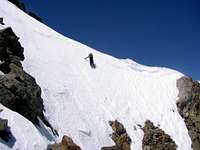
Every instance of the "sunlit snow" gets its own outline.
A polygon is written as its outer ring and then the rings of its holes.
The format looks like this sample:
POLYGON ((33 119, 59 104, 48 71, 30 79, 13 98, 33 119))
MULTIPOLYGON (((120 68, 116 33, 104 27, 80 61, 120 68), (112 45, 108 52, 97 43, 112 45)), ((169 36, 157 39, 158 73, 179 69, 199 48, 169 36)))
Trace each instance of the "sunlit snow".
MULTIPOLYGON (((155 125, 159 125, 165 132, 171 136, 178 146, 178 150, 191 150, 191 141, 187 130, 183 120, 177 112, 176 99, 178 92, 175 81, 183 75, 179 72, 165 68, 143 66, 129 59, 123 60, 104 54, 82 44, 65 37, 27 15, 6 0, 0 0, 0 14, 4 19, 5 26, 1 26, 0 28, 11 26, 14 32, 20 37, 20 41, 25 50, 25 59, 23 63, 24 70, 35 77, 37 82, 42 89, 42 94, 46 111, 45 114, 50 122, 58 131, 60 135, 59 138, 55 138, 56 141, 60 141, 63 135, 71 136, 75 142, 84 150, 98 150, 104 146, 109 146, 114 144, 109 136, 112 131, 107 121, 117 119, 123 124, 132 140, 132 150, 142 150, 142 145, 143 131, 138 127, 136 131, 133 126, 139 124, 143 126, 147 119, 151 120, 155 125), (92 70, 88 61, 84 59, 91 52, 93 53, 95 62, 98 68, 92 70)), ((38 131, 31 123, 21 116, 6 109, 0 116, 8 119, 14 135, 17 141, 13 148, 22 150, 45 149, 50 142, 43 136, 38 131)), ((0 147, 5 146, 0 142, 0 147)))

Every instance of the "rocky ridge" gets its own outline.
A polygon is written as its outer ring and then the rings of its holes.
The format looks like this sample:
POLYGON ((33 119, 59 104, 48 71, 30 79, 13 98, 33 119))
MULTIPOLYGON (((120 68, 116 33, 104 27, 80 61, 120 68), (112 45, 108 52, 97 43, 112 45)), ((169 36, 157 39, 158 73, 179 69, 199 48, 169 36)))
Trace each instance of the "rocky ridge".
POLYGON ((189 132, 190 138, 191 136, 193 150, 199 150, 200 148, 200 83, 196 81, 193 81, 192 78, 190 78, 185 76, 177 80, 177 87, 179 91, 177 103, 178 110, 181 116, 183 117, 189 132))
POLYGON ((24 59, 23 53, 24 49, 18 41, 19 39, 14 33, 10 27, 0 30, 0 71, 2 72, 0 76, 0 103, 12 110, 17 112, 35 124, 40 125, 38 120, 42 120, 45 125, 51 128, 52 132, 56 135, 59 135, 53 128, 49 122, 48 122, 43 113, 44 109, 43 100, 41 97, 41 90, 35 79, 24 71, 21 63, 24 59))

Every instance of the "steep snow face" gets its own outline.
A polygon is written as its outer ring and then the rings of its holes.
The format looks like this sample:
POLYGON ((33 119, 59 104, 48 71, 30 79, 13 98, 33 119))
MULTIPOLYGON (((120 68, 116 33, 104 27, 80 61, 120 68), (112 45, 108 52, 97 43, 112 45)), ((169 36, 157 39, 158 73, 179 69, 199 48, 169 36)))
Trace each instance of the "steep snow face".
MULTIPOLYGON (((176 80, 182 76, 182 74, 166 68, 149 67, 138 64, 131 60, 122 60, 106 55, 84 45, 63 36, 32 18, 5 0, 0 0, 0 16, 4 17, 5 26, 11 26, 16 34, 20 37, 20 41, 25 50, 25 59, 23 63, 24 69, 29 73, 36 78, 37 82, 42 88, 42 94, 46 111, 46 116, 52 124, 58 131, 61 136, 55 140, 60 140, 64 134, 72 137, 75 142, 82 147, 83 150, 98 150, 103 146, 114 145, 109 136, 112 131, 108 124, 108 120, 119 120, 125 127, 132 140, 132 149, 137 150, 142 150, 142 144, 143 132, 138 127, 135 131, 134 128, 138 124, 143 125, 147 119, 151 120, 155 125, 159 125, 165 132, 171 136, 178 146, 179 150, 191 150, 191 142, 185 125, 183 120, 178 113, 176 105, 176 98, 178 92, 176 88, 176 80), (88 61, 84 59, 91 51, 93 54, 97 69, 91 69, 88 61)), ((26 144, 19 141, 23 139, 20 134, 15 136, 21 145, 21 149, 26 149, 26 144)), ((33 141, 29 132, 24 132, 24 136, 28 140, 33 141)), ((21 123, 16 121, 16 126, 21 127, 21 123)), ((31 128, 31 132, 37 133, 34 128, 31 128)), ((37 145, 44 144, 36 140, 37 145)), ((28 149, 34 149, 33 146, 28 149)))
POLYGON ((0 113, 0 118, 4 119, 8 119, 8 128, 9 126, 13 137, 12 138, 9 142, 9 144, 3 144, 6 143, 1 140, 0 141, 0 149, 3 150, 15 149, 24 150, 29 149, 29 147, 32 149, 38 149, 38 150, 47 148, 47 145, 48 141, 44 139, 40 133, 30 121, 26 119, 22 116, 6 108, 0 104, 0 109, 4 110, 1 112, 0 113))

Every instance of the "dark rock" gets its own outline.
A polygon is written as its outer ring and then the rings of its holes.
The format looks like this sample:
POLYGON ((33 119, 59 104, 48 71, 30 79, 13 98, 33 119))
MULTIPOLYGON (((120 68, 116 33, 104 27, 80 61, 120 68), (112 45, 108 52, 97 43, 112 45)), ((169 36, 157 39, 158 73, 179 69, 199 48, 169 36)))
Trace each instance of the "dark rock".
POLYGON ((187 77, 184 76, 177 80, 177 87, 179 91, 177 103, 178 110, 181 116, 183 117, 189 132, 190 138, 191 136, 193 150, 199 150, 200 148, 200 84, 197 82, 192 80, 191 78, 187 77))
MULTIPOLYGON (((6 28, 2 30, 0 30, 0 61, 4 61, 8 63, 10 63, 13 56, 16 59, 24 60, 24 54, 23 56, 24 49, 21 45, 18 40, 20 39, 14 34, 14 33, 10 27, 9 27, 7 28, 6 28), (19 58, 16 58, 17 57, 19 58)), ((20 63, 19 61, 18 63, 20 63)))
POLYGON ((0 60, 4 62, 0 65, 0 70, 6 74, 0 79, 0 101, 2 104, 10 109, 19 113, 34 123, 38 123, 38 121, 37 117, 42 116, 43 116, 43 111, 44 107, 43 105, 43 101, 41 97, 41 90, 39 86, 37 84, 34 78, 32 77, 23 70, 20 60, 24 60, 23 50, 24 52, 24 50, 20 43, 18 42, 19 38, 15 35, 11 28, 10 27, 0 31, 0 60))
POLYGON ((20 9, 24 11, 25 13, 26 11, 26 9, 24 3, 20 2, 22 1, 16 0, 7 0, 9 1, 15 5, 20 9))
POLYGON ((43 22, 41 18, 37 15, 34 13, 30 11, 28 14, 37 20, 41 22, 43 22))
POLYGON ((111 147, 104 147, 100 149, 102 150, 121 150, 116 147, 118 146, 113 146, 111 147))
POLYGON ((177 149, 177 145, 176 144, 171 138, 169 135, 165 134, 165 132, 157 127, 155 127, 151 121, 148 120, 145 122, 145 126, 141 129, 144 131, 144 135, 142 143, 142 146, 143 150, 175 150, 177 149))
POLYGON ((0 102, 5 106, 19 113, 34 123, 38 123, 38 121, 37 117, 43 115, 43 111, 44 107, 43 105, 43 101, 41 97, 41 91, 40 87, 36 84, 35 79, 22 70, 23 69, 14 64, 11 63, 10 66, 11 70, 12 71, 7 74, 1 79, 0 80, 0 102))
POLYGON ((8 74, 11 70, 9 66, 9 63, 5 62, 4 62, 0 64, 0 69, 3 73, 8 74))
POLYGON ((35 124, 40 125, 39 123, 40 119, 47 127, 50 127, 54 135, 58 135, 57 131, 53 129, 53 128, 49 122, 48 122, 43 113, 44 109, 43 103, 43 99, 41 97, 41 90, 39 86, 36 82, 35 79, 24 71, 22 65, 20 61, 25 59, 24 58, 23 51, 24 51, 23 47, 21 45, 18 41, 19 39, 14 33, 10 27, 0 31, 0 62, 1 60, 0 70, 5 74, 0 76, 0 103, 3 103, 2 104, 10 109, 19 113, 28 119, 35 124))
POLYGON ((8 125, 8 120, 4 119, 1 119, 0 117, 0 131, 2 131, 6 130, 6 129, 8 125))
POLYGON ((71 138, 67 136, 63 136, 61 143, 58 143, 50 145, 49 148, 51 150, 81 150, 81 148, 79 146, 75 144, 71 138))
POLYGON ((8 126, 8 120, 6 119, 1 119, 0 117, 0 139, 1 139, 6 142, 10 141, 9 140, 12 136, 12 135, 8 126))
POLYGON ((116 120, 114 121, 109 121, 109 124, 112 128, 114 132, 113 132, 111 136, 113 141, 115 142, 115 146, 107 147, 102 147, 101 150, 131 150, 130 144, 131 146, 131 140, 126 131, 126 130, 122 124, 116 120))
POLYGON ((0 23, 1 25, 5 25, 3 21, 3 17, 0 17, 0 23))

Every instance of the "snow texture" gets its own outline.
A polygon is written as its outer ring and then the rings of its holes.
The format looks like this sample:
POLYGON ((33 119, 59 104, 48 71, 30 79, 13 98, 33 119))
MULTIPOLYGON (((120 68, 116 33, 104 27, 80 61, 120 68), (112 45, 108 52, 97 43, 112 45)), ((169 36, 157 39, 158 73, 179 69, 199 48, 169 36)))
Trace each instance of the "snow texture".
MULTIPOLYGON (((161 129, 171 136, 178 146, 178 150, 191 150, 191 142, 187 129, 183 120, 178 113, 176 105, 176 99, 178 92, 176 85, 176 80, 184 75, 176 71, 165 68, 143 66, 129 59, 123 60, 115 58, 97 51, 80 43, 67 38, 29 16, 10 3, 6 0, 0 0, 0 16, 4 18, 5 25, 0 28, 11 26, 16 34, 20 37, 20 41, 25 50, 25 59, 23 63, 24 70, 35 77, 37 82, 42 89, 42 94, 46 111, 45 115, 52 124, 58 130, 60 137, 54 139, 59 142, 64 134, 72 137, 75 143, 79 145, 84 150, 98 150, 103 146, 109 146, 114 144, 109 136, 112 131, 108 123, 109 120, 119 120, 124 126, 133 141, 131 147, 135 150, 142 150, 143 131, 138 127, 136 131, 133 127, 139 124, 143 126, 145 121, 149 119, 156 125, 160 125, 161 129), (89 53, 93 53, 95 62, 98 67, 95 69, 91 69, 88 61, 84 59, 89 53)), ((22 150, 45 149, 46 145, 50 143, 31 123, 21 116, 6 109, 0 116, 8 119, 13 135, 17 139, 13 148, 22 150)), ((0 148, 7 148, 1 143, 0 148)))

